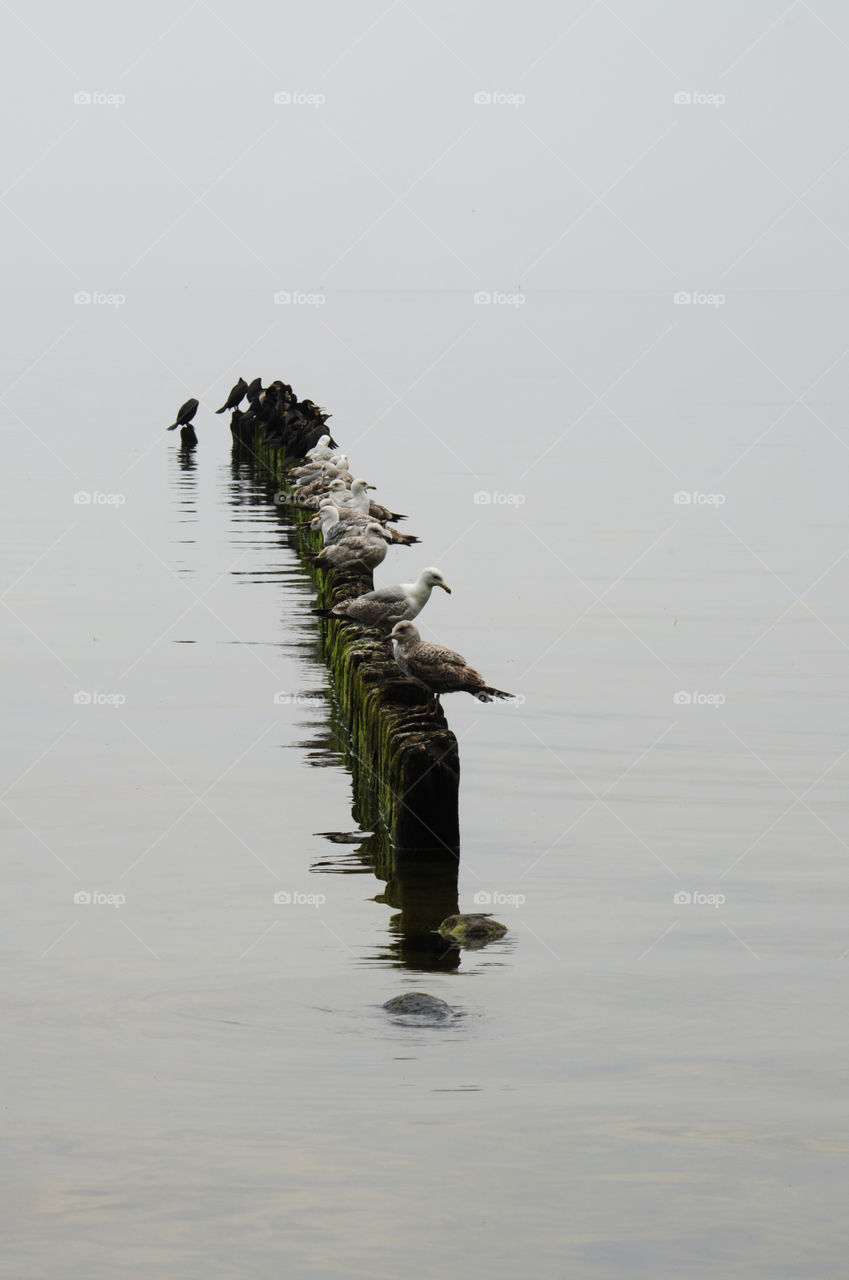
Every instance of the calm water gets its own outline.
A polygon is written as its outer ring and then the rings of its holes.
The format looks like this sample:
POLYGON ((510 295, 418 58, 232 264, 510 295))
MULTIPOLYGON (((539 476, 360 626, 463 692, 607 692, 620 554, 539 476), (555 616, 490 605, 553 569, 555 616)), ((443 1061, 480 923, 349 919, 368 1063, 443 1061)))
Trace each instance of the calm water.
POLYGON ((674 307, 670 295, 529 295, 524 308, 473 306, 470 294, 328 295, 324 308, 275 308, 265 294, 134 294, 119 311, 47 294, 17 299, 18 323, 5 348, 4 638, 5 1100, 9 1274, 62 1278, 443 1275, 640 1277, 845 1276, 847 848, 846 648, 849 643, 845 316, 839 296, 731 297, 722 309, 674 307), (355 466, 423 539, 422 548, 392 548, 377 578, 387 584, 437 564, 455 589, 427 606, 422 627, 525 701, 486 707, 461 694, 444 700, 462 757, 460 878, 384 880, 374 873, 374 842, 334 843, 324 834, 359 830, 310 608, 314 593, 266 487, 231 459, 227 418, 212 415, 238 374, 283 378, 334 412, 333 429, 355 466), (477 893, 511 929, 503 944, 447 957, 425 928, 444 909, 475 910, 477 893), (450 1027, 414 1030, 389 1023, 378 1006, 404 989, 431 991, 458 1010, 450 1027), (198 450, 187 459, 163 429, 189 394, 201 397, 198 450), (122 904, 73 902, 79 893, 124 896, 122 904))

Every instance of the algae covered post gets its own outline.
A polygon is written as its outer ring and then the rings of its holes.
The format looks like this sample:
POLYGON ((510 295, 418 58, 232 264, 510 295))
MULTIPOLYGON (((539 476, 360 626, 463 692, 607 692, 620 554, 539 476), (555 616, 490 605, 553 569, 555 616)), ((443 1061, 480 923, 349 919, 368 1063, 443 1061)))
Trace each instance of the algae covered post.
POLYGON ((388 545, 409 547, 419 541, 414 535, 401 533, 390 524, 407 518, 370 498, 366 482, 354 479, 348 461, 326 430, 327 415, 310 401, 298 401, 289 385, 278 381, 266 388, 236 384, 227 401, 233 400, 231 426, 235 455, 248 459, 274 490, 281 516, 297 534, 296 543, 303 565, 315 577, 317 622, 341 723, 344 727, 358 790, 371 793, 373 811, 396 847, 434 851, 453 861, 458 857, 459 837, 458 803, 460 768, 457 741, 441 714, 428 714, 432 699, 420 685, 405 676, 397 663, 387 634, 395 622, 417 616, 435 586, 451 591, 438 569, 423 569, 414 582, 374 592, 372 569, 384 559, 388 545), (246 412, 238 407, 245 395, 250 403, 246 412))

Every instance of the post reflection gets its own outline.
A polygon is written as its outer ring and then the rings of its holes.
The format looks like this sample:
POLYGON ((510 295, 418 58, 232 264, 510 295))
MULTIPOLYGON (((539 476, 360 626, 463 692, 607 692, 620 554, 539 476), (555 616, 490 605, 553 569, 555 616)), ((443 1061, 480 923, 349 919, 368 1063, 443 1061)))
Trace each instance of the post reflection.
MULTIPOLYGON (((350 749, 350 735, 327 685, 327 668, 321 656, 320 636, 313 620, 307 616, 286 624, 299 638, 295 641, 306 659, 316 664, 316 685, 321 684, 325 692, 315 691, 319 713, 303 724, 307 731, 300 745, 311 767, 344 767, 352 778, 352 832, 317 832, 327 840, 327 851, 310 866, 313 874, 372 874, 385 885, 373 900, 393 909, 385 940, 368 959, 372 962, 423 972, 452 972, 460 966, 461 948, 439 935, 442 921, 458 912, 459 843, 443 843, 436 834, 444 825, 436 820, 407 824, 416 837, 401 845, 392 843, 381 818, 381 794, 375 773, 350 749)), ((270 504, 277 517, 271 523, 278 539, 298 555, 304 533, 287 505, 273 503, 277 484, 257 459, 236 441, 233 451, 227 488, 232 506, 241 517, 248 506, 267 519, 270 504)))

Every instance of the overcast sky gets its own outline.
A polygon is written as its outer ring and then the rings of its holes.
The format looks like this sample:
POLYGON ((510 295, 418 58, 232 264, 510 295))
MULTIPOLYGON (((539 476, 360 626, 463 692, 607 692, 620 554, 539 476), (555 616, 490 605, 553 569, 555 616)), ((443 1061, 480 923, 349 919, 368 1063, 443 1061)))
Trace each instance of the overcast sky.
POLYGON ((104 3, 4 5, 3 38, 8 60, 2 87, 7 127, 2 249, 6 282, 112 289, 207 286, 296 289, 706 289, 845 288, 848 280, 849 8, 837 0, 710 0, 572 0, 518 5, 486 0, 332 0, 306 5, 222 1, 126 6, 104 3))

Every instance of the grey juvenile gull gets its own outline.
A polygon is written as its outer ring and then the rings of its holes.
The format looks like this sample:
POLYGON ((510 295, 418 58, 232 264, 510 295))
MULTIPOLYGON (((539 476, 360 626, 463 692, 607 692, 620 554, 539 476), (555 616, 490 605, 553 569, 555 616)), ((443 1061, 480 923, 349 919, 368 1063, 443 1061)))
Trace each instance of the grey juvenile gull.
POLYGON ((419 632, 410 621, 402 621, 395 624, 390 635, 394 656, 401 671, 431 694, 432 698, 429 710, 432 715, 440 709, 439 694, 464 690, 486 703, 496 698, 509 698, 515 696, 486 684, 482 676, 459 654, 445 647, 422 641, 419 632))
POLYGON ((336 468, 341 472, 348 471, 348 457, 343 454, 334 454, 327 460, 314 460, 300 466, 295 467, 287 471, 287 477, 294 480, 310 480, 317 479, 325 475, 331 468, 336 468))
POLYGON ((389 629, 396 623, 416 617, 428 602, 433 587, 438 586, 450 594, 451 590, 438 569, 431 567, 423 570, 416 582, 379 588, 355 598, 345 600, 330 608, 311 610, 314 614, 325 617, 336 617, 353 621, 366 626, 389 629))
POLYGON ((389 536, 378 522, 371 522, 361 530, 356 526, 351 535, 342 540, 328 545, 320 552, 310 558, 314 564, 327 568, 352 568, 359 564, 368 569, 373 569, 385 559, 389 536))

